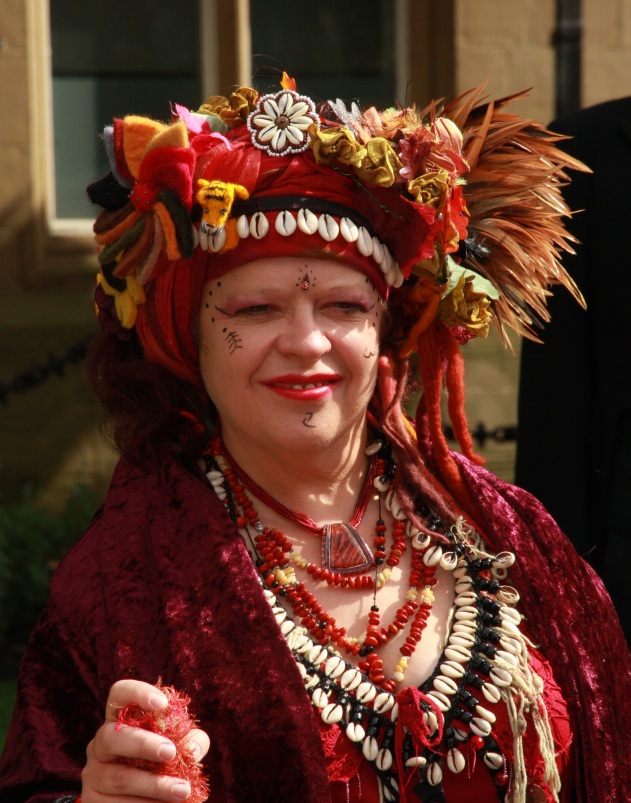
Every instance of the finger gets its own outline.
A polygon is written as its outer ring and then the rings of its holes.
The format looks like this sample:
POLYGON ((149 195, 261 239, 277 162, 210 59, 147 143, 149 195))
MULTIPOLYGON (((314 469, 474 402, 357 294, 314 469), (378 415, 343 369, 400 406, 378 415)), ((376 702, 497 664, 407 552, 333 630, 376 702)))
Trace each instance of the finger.
POLYGON ((200 762, 207 753, 210 747, 210 740, 206 732, 200 729, 192 729, 188 736, 189 743, 196 761, 200 762))
POLYGON ((191 790, 190 784, 182 779, 153 773, 123 764, 111 763, 99 764, 93 763, 85 766, 82 775, 82 802, 93 803, 106 799, 111 803, 132 798, 157 801, 184 801, 190 796, 191 790))
POLYGON ((124 679, 114 683, 110 690, 106 707, 106 721, 112 721, 116 720, 119 710, 127 705, 136 704, 144 710, 149 711, 155 711, 164 709, 168 703, 167 697, 153 685, 141 681, 130 679, 124 679))
POLYGON ((121 757, 145 759, 156 763, 170 761, 175 757, 176 749, 173 743, 165 737, 143 729, 125 725, 119 727, 111 722, 102 726, 97 732, 93 741, 89 746, 88 753, 99 761, 104 762, 111 761, 121 757))

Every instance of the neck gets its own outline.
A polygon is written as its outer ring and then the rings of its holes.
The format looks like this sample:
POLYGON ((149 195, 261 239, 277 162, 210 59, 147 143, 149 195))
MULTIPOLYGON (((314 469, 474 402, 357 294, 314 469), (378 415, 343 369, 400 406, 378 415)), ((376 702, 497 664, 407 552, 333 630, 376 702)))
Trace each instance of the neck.
POLYGON ((287 507, 305 514, 319 524, 335 520, 346 520, 351 517, 365 478, 369 460, 365 454, 367 428, 365 423, 340 443, 328 444, 323 448, 313 448, 307 453, 303 450, 272 450, 250 443, 244 443, 227 432, 223 433, 224 444, 232 459, 252 480, 271 496, 287 507))

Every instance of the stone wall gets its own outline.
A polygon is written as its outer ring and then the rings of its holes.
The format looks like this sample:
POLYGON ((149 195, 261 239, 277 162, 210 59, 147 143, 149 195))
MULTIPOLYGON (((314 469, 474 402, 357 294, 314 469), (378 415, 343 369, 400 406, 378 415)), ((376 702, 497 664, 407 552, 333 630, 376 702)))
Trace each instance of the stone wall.
POLYGON ((583 106, 590 106, 601 102, 631 94, 631 4, 626 0, 583 0, 584 16, 583 83, 583 106))

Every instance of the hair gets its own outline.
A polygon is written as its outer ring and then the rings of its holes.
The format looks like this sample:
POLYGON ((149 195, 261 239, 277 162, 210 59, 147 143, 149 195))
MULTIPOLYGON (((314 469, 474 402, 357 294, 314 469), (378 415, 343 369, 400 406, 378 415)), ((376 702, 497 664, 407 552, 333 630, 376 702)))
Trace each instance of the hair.
POLYGON ((135 461, 140 461, 147 445, 153 444, 174 454, 192 459, 198 456, 214 428, 215 412, 211 401, 203 391, 181 380, 162 367, 146 360, 135 331, 131 331, 129 339, 122 339, 118 333, 103 331, 96 334, 90 345, 86 364, 88 379, 102 406, 104 415, 103 428, 107 440, 116 451, 135 461))

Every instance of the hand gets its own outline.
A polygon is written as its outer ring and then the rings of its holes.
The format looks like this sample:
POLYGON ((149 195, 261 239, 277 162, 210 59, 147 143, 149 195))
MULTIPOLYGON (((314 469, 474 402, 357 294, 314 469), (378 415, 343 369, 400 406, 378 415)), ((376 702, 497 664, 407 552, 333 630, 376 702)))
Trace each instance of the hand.
MULTIPOLYGON (((170 803, 186 800, 191 792, 190 784, 185 780, 159 774, 118 763, 119 757, 143 759, 159 763, 172 760, 176 752, 174 744, 165 737, 139 728, 124 726, 117 731, 116 722, 119 710, 127 705, 136 704, 148 711, 164 710, 168 702, 166 696, 152 685, 137 680, 122 680, 115 683, 111 688, 106 707, 106 720, 87 747, 87 761, 82 773, 82 803, 146 803, 150 801, 166 801, 170 803)), ((189 735, 198 761, 208 752, 210 742, 205 732, 195 729, 189 735)))

